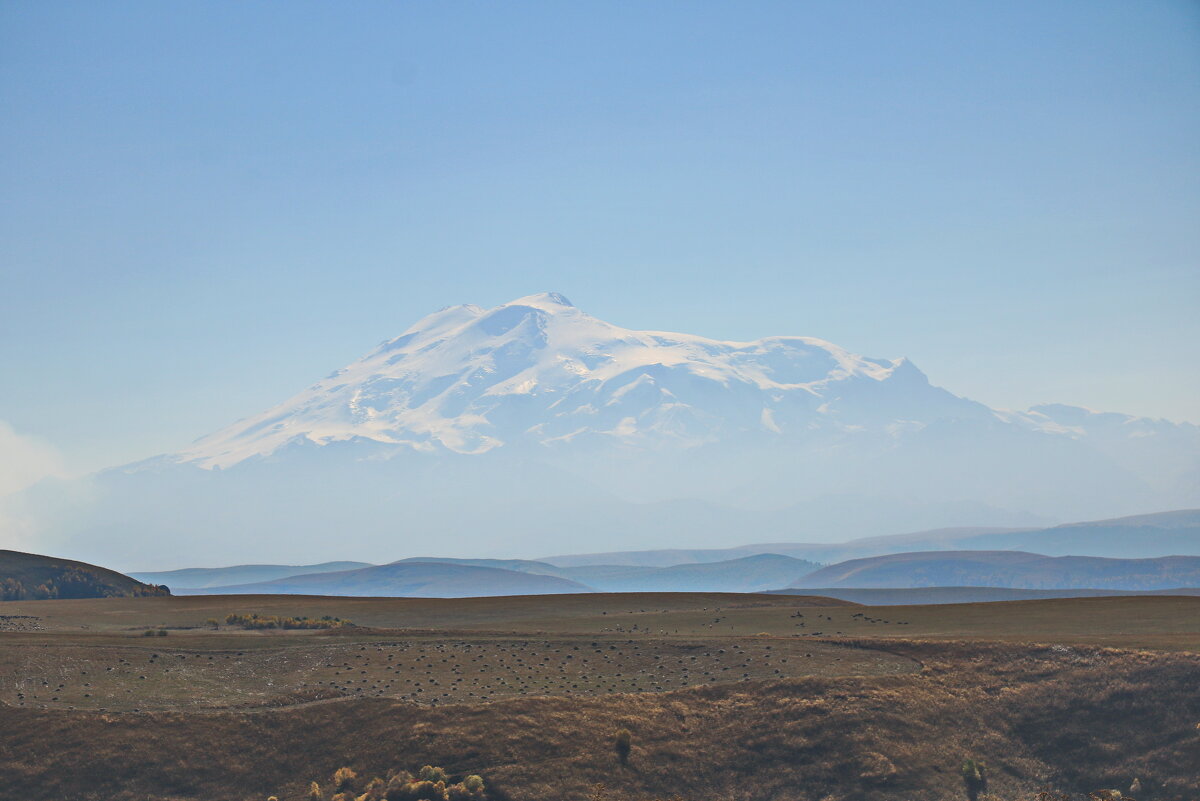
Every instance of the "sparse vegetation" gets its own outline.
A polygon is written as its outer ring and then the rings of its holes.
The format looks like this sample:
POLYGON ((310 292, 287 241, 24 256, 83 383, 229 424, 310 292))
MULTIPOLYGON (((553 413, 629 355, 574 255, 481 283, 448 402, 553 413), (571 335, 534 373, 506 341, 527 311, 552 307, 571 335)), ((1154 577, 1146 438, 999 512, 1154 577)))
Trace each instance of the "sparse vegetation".
POLYGON ((166 596, 170 594, 168 587, 144 584, 117 572, 85 563, 14 551, 0 550, 0 601, 166 596))
POLYGON ((453 782, 447 772, 440 767, 424 765, 415 777, 411 773, 401 770, 391 770, 386 773, 387 779, 377 776, 365 781, 350 767, 339 768, 333 775, 334 794, 327 800, 321 792, 319 784, 315 781, 310 784, 308 801, 486 801, 485 784, 479 775, 468 775, 458 782, 453 782))
MULTIPOLYGON (((1192 650, 1195 600, 1166 598, 1021 604, 1024 623, 1072 630, 1053 646, 878 637, 780 636, 799 621, 828 632, 884 629, 887 620, 910 620, 917 639, 966 619, 1005 621, 1005 604, 983 618, 975 608, 872 610, 861 624, 860 607, 810 609, 767 598, 732 606, 730 597, 616 596, 609 599, 557 599, 552 618, 543 599, 468 601, 264 598, 254 612, 318 618, 327 612, 370 622, 369 628, 265 638, 231 625, 216 635, 197 630, 208 616, 245 611, 245 599, 192 598, 62 602, 8 611, 38 611, 40 631, 6 632, 0 647, 0 702, 7 704, 0 748, 0 798, 189 801, 266 799, 272 793, 287 801, 380 801, 422 794, 457 801, 474 791, 467 772, 484 775, 490 801, 583 799, 601 781, 614 801, 803 799, 948 801, 965 796, 961 757, 986 758, 988 786, 977 801, 1032 801, 1043 782, 1076 791, 1142 786, 1138 801, 1192 801, 1200 796, 1200 780, 1191 769, 1200 712, 1200 659, 1192 650), (1084 645, 1092 636, 1136 642, 1159 636, 1179 653, 1084 645), (353 790, 336 791, 330 778, 342 764, 359 772, 353 790), (629 767, 619 767, 615 733, 631 729, 629 767), (172 643, 129 638, 152 626, 170 626, 172 643), (718 618, 735 633, 688 636, 718 618), (638 633, 600 633, 598 629, 635 621, 638 633), (380 771, 405 756, 414 775, 380 771), (381 632, 386 613, 413 628, 381 632), (447 777, 421 776, 420 765, 444 766, 447 777), (1130 608, 1144 625, 1126 629, 1130 608), (1089 617, 1063 617, 1077 607, 1089 617), (448 618, 459 631, 436 625, 448 618)), ((992 635, 984 625, 973 633, 978 641, 992 635)))
POLYGON ((270 615, 260 615, 256 613, 247 614, 231 613, 225 619, 225 624, 251 630, 264 629, 330 629, 354 625, 351 621, 326 615, 319 618, 299 617, 290 617, 270 615))
POLYGON ((622 765, 627 764, 629 759, 632 747, 632 733, 626 728, 621 728, 614 734, 614 749, 619 761, 622 765))
POLYGON ((969 801, 978 801, 980 794, 987 791, 987 772, 985 764, 972 759, 966 759, 961 766, 961 774, 969 801))

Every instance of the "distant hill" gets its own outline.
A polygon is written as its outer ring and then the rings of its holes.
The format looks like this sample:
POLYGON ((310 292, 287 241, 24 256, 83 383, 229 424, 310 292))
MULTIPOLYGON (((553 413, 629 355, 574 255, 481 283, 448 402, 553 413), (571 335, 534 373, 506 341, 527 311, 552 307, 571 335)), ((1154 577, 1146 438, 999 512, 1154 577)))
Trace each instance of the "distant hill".
POLYGON ((287 565, 259 564, 212 568, 193 568, 156 572, 130 572, 130 576, 143 582, 181 588, 207 588, 267 581, 299 575, 340 571, 369 567, 370 563, 350 561, 335 561, 318 564, 294 566, 287 565))
POLYGON ((562 567, 597 565, 657 566, 723 561, 757 554, 772 553, 813 561, 829 563, 900 552, 963 550, 1021 550, 1053 556, 1077 555, 1116 558, 1139 558, 1176 555, 1200 556, 1200 510, 1190 509, 1034 528, 959 527, 859 538, 839 543, 759 543, 721 549, 674 549, 561 555, 543 558, 541 562, 562 567))
POLYGON ((1044 529, 998 533, 983 533, 957 538, 951 544, 955 549, 988 550, 997 549, 1034 551, 1053 556, 1078 555, 1093 555, 1117 558, 1137 558, 1172 555, 1200 555, 1200 510, 1182 510, 1106 520, 1066 524, 1044 529))
POLYGON ((462 565, 494 568, 534 574, 558 576, 563 577, 562 571, 553 565, 540 561, 512 559, 430 557, 422 556, 403 559, 391 564, 402 564, 412 562, 425 562, 462 565))
POLYGON ((683 564, 717 562, 765 553, 776 552, 787 547, 808 547, 785 543, 774 549, 763 546, 745 546, 717 549, 664 549, 633 551, 619 551, 560 555, 541 558, 539 562, 560 567, 614 566, 667 567, 683 564))
POLYGON ((0 550, 0 600, 80 599, 85 598, 160 596, 171 594, 167 588, 143 583, 113 570, 77 561, 7 550, 0 550))
POLYGON ((990 587, 918 587, 914 588, 795 588, 770 591, 766 594, 829 597, 865 605, 915 605, 946 604, 1093 597, 1152 595, 1177 595, 1200 596, 1200 588, 1195 587, 1153 591, 1108 590, 1096 588, 1049 590, 990 587))
POLYGON ((423 597, 442 598, 589 592, 589 588, 577 582, 557 577, 531 574, 497 568, 439 562, 411 561, 344 571, 299 575, 270 581, 212 588, 180 590, 178 594, 298 594, 313 595, 423 597))
POLYGON ((542 561, 518 560, 418 558, 399 562, 426 561, 450 564, 466 564, 491 567, 533 574, 550 575, 578 582, 600 592, 753 592, 790 584, 821 566, 814 563, 776 554, 760 554, 725 561, 655 567, 603 564, 572 567, 559 567, 542 561))
POLYGON ((775 554, 764 554, 720 562, 653 568, 614 565, 562 568, 531 560, 467 559, 424 557, 401 560, 387 565, 321 573, 307 573, 263 581, 217 586, 178 588, 176 594, 278 593, 372 596, 383 595, 450 597, 578 592, 754 592, 791 584, 820 566, 813 563, 775 554))
POLYGON ((599 566, 564 568, 564 574, 604 592, 661 591, 684 592, 699 591, 722 592, 755 592, 779 586, 780 579, 789 585, 820 567, 814 563, 777 554, 761 554, 712 563, 685 564, 656 568, 644 568, 625 566, 599 566))
POLYGON ((1102 589, 1157 590, 1200 585, 1200 557, 1175 556, 1146 559, 1115 559, 1075 556, 1054 557, 1019 551, 938 551, 904 553, 850 560, 823 568, 804 577, 793 586, 800 588, 836 588, 961 587, 966 586, 1038 589, 1102 589))

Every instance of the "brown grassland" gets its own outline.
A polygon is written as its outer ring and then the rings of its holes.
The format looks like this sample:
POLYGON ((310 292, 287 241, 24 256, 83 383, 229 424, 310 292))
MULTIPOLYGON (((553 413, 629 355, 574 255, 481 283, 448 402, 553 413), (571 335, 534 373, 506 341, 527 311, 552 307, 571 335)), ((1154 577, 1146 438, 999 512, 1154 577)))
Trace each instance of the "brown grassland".
POLYGON ((0 604, 0 798, 96 801, 305 799, 311 779, 324 782, 342 765, 370 777, 395 767, 443 766, 454 775, 483 774, 490 798, 538 801, 586 799, 603 783, 610 799, 908 801, 966 798, 958 766, 968 756, 988 763, 991 793, 1004 800, 1028 797, 1044 787, 1076 794, 1140 782, 1139 800, 1196 801, 1200 787, 1200 598, 1137 597, 871 608, 819 598, 720 594, 611 594, 445 600, 247 596, 21 601, 0 604), (249 630, 208 621, 249 613, 296 618, 339 617, 357 625, 329 630, 249 630), (633 736, 627 765, 613 753, 613 733, 625 727, 633 736))

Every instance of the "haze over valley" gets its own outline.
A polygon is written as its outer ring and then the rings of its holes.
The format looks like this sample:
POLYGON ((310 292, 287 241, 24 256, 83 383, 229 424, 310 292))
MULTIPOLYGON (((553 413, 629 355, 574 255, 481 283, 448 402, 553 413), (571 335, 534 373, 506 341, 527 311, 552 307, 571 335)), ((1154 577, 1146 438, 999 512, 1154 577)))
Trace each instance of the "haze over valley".
POLYGON ((817 338, 783 337, 727 343, 692 335, 622 329, 590 316, 556 293, 543 293, 490 309, 458 305, 430 315, 360 359, 269 410, 201 439, 180 451, 73 481, 48 480, 6 503, 9 516, 24 521, 28 546, 136 568, 172 568, 246 560, 383 560, 422 553, 435 540, 442 556, 524 558, 553 550, 567 528, 573 540, 617 549, 721 547, 733 541, 830 541, 944 527, 1020 527, 1200 505, 1200 427, 1053 404, 1020 411, 995 410, 931 384, 911 360, 861 357, 817 338))

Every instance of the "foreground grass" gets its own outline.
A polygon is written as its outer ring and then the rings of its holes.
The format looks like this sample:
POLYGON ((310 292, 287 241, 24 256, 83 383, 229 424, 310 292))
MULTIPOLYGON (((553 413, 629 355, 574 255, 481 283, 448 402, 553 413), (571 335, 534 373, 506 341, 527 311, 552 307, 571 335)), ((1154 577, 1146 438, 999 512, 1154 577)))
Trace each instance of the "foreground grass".
POLYGON ((991 765, 991 791, 1007 799, 1049 785, 1079 792, 1105 787, 1125 787, 1138 776, 1152 798, 1176 801, 1200 797, 1199 699, 1200 661, 1193 655, 1080 648, 892 642, 888 644, 924 664, 918 674, 871 678, 792 679, 596 698, 523 698, 484 704, 425 707, 388 700, 356 700, 267 713, 113 715, 91 712, 7 709, 0 758, 0 797, 38 799, 264 799, 273 793, 283 801, 303 800, 311 780, 347 765, 362 775, 381 775, 394 764, 440 764, 452 773, 478 772, 487 778, 490 797, 539 801, 584 799, 602 782, 616 798, 682 797, 697 800, 718 799, 827 801, 962 798, 958 765, 969 754, 991 765), (632 750, 626 766, 613 754, 612 733, 623 727, 632 732, 632 750))
POLYGON ((794 597, 708 594, 635 594, 446 601, 285 597, 155 598, 10 603, 2 610, 16 621, 0 637, 0 799, 90 801, 300 800, 342 766, 374 778, 400 766, 441 765, 453 776, 480 773, 495 801, 585 801, 600 792, 609 801, 680 797, 689 801, 945 801, 965 798, 960 766, 967 757, 989 764, 990 792, 1003 799, 1029 798, 1043 786, 1076 793, 1140 782, 1139 801, 1194 801, 1200 797, 1200 598, 1083 599, 929 607, 862 607, 794 597), (363 628, 314 631, 211 629, 204 621, 234 612, 297 618, 331 615, 352 619, 363 628), (613 732, 630 731, 628 761, 614 751, 613 732), (165 628, 168 637, 141 638, 146 627, 165 628))

